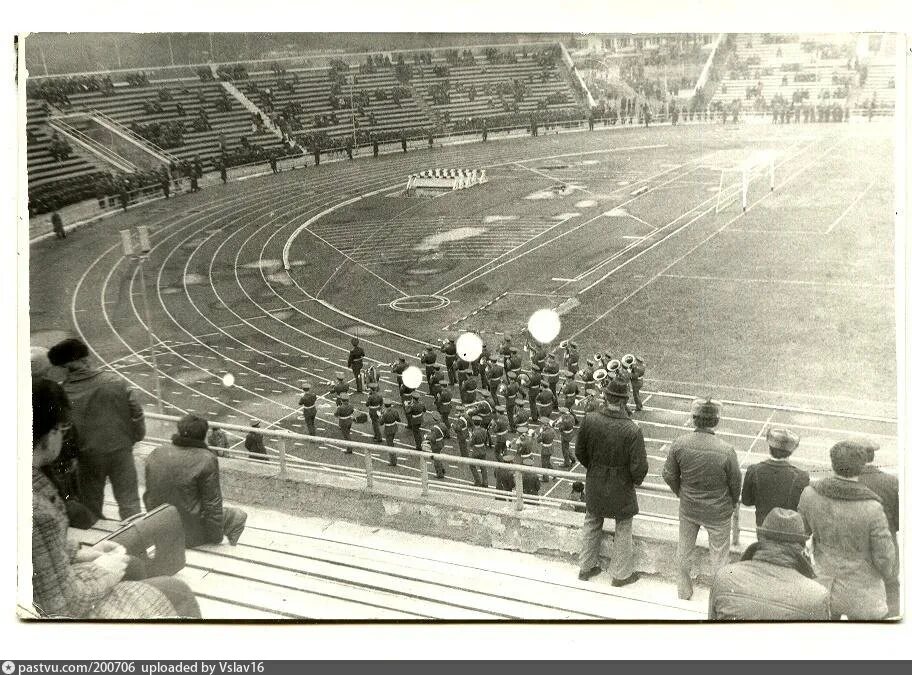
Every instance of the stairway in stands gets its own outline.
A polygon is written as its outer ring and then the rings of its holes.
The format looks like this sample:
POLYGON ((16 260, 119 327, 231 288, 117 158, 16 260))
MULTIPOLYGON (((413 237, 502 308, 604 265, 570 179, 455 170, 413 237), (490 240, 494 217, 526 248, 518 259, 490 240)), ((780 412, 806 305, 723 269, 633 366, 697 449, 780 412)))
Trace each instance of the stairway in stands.
MULTIPOLYGON (((221 81, 222 87, 245 108, 255 115, 259 114, 263 122, 264 128, 268 130, 281 141, 282 133, 267 114, 263 111, 231 82, 225 81, 221 81)), ((295 147, 295 141, 291 139, 290 146, 295 147)))

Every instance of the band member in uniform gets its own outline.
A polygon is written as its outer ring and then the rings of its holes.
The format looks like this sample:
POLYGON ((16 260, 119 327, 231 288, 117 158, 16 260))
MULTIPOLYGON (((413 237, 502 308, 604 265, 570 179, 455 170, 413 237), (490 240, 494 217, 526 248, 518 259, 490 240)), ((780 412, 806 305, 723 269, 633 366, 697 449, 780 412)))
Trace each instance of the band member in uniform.
POLYGON ((473 375, 473 367, 471 363, 458 356, 456 363, 456 369, 457 381, 460 387, 461 388, 466 381, 468 379, 473 375))
POLYGON ((499 390, 504 376, 504 370, 495 357, 488 362, 486 370, 486 375, 487 385, 486 387, 490 392, 495 405, 499 405, 500 401, 498 397, 499 390))
POLYGON ((436 371, 435 365, 437 360, 437 353, 434 347, 430 345, 426 346, 424 354, 420 355, 421 363, 424 365, 425 369, 426 380, 430 383, 432 376, 436 371))
MULTIPOLYGON (((339 402, 333 416, 337 417, 340 433, 345 440, 350 440, 350 433, 352 425, 354 413, 354 409, 349 402, 349 395, 346 391, 339 396, 339 402)), ((347 447, 343 449, 345 454, 352 454, 352 449, 347 447)))
POLYGON ((570 370, 563 370, 560 373, 565 379, 560 388, 559 393, 563 400, 563 406, 569 409, 574 408, 579 392, 579 387, 570 370))
POLYGON ((643 360, 632 354, 627 354, 622 359, 622 364, 628 372, 636 411, 642 411, 643 408, 639 393, 641 389, 645 372, 645 364, 643 360))
POLYGON ((368 409, 368 413, 373 429, 373 438, 376 443, 382 443, 380 417, 384 402, 383 396, 379 392, 379 386, 375 383, 369 384, 369 393, 366 400, 366 404, 368 409))
MULTIPOLYGON (((553 467, 552 463, 553 447, 556 434, 553 427, 554 422, 543 418, 538 438, 541 449, 540 452, 541 468, 552 469, 553 467)), ((550 482, 550 477, 543 474, 541 480, 543 483, 550 482)))
POLYGON ((461 381, 460 388, 460 394, 461 402, 465 405, 470 405, 476 402, 477 394, 477 384, 474 377, 469 377, 461 381))
POLYGON ((351 340, 352 348, 349 353, 347 365, 352 371, 358 393, 363 393, 363 386, 361 374, 365 354, 363 349, 359 345, 359 339, 354 337, 351 340))
POLYGON ((557 396, 557 388, 560 370, 556 361, 554 354, 549 354, 544 366, 542 373, 543 380, 548 386, 555 397, 557 396))
POLYGON ((315 421, 317 412, 317 396, 311 390, 311 386, 309 382, 304 382, 302 385, 302 395, 299 399, 299 405, 301 409, 301 413, 307 427, 307 433, 312 436, 316 435, 315 421))
MULTIPOLYGON (((469 457, 469 451, 468 447, 469 437, 472 426, 470 419, 465 414, 461 414, 454 417, 451 428, 455 437, 460 456, 465 457, 469 457)), ((470 465, 469 467, 473 481, 476 485, 479 482, 475 475, 476 469, 470 465)))
POLYGON ((512 340, 510 336, 505 336, 498 348, 498 352, 504 360, 505 359, 509 358, 512 352, 513 347, 512 340))
POLYGON ((334 395, 337 406, 341 404, 343 394, 347 395, 349 392, 349 388, 345 380, 344 374, 338 371, 335 376, 336 380, 335 384, 331 388, 329 393, 334 395))
POLYGON ((554 394, 550 388, 546 387, 542 387, 537 395, 535 403, 540 416, 545 419, 549 419, 552 413, 557 407, 557 401, 554 394))
POLYGON ((494 469, 495 489, 506 492, 513 492, 515 488, 515 478, 512 466, 516 460, 516 453, 507 451, 500 459, 501 465, 494 469))
POLYGON ((435 405, 437 410, 440 414, 443 425, 449 430, 450 425, 449 418, 452 407, 452 397, 448 389, 449 388, 441 387, 437 392, 435 399, 435 405))
POLYGON ((577 373, 576 377, 583 385, 584 392, 589 390, 594 385, 594 362, 591 360, 587 360, 584 368, 577 373))
POLYGON ((482 386, 482 388, 490 390, 489 383, 487 377, 488 365, 491 360, 491 353, 486 343, 482 343, 482 350, 479 359, 474 363, 476 375, 480 377, 482 386))
POLYGON ((537 406, 537 399, 541 386, 541 377, 540 370, 536 363, 532 363, 530 367, 530 371, 528 375, 528 381, 527 390, 531 419, 533 422, 537 422, 539 417, 539 412, 537 406))
MULTIPOLYGON (((521 370, 523 361, 521 351, 515 347, 511 347, 509 361, 510 359, 510 366, 506 370, 521 370)), ((506 369, 506 363, 505 366, 506 369)))
POLYGON ((508 375, 505 385, 504 396, 506 413, 511 432, 516 432, 516 423, 514 418, 514 414, 517 403, 517 399, 520 394, 520 387, 517 378, 508 375))
POLYGON ((509 422, 505 414, 506 410, 505 406, 496 406, 496 415, 489 426, 488 431, 489 437, 493 438, 494 448, 495 454, 499 457, 507 450, 507 434, 509 430, 509 422))
POLYGON ((433 423, 425 436, 428 446, 428 450, 434 455, 433 462, 437 479, 441 480, 445 480, 445 462, 435 457, 444 451, 444 444, 445 432, 440 424, 433 423))
POLYGON ((420 394, 417 392, 412 392, 412 401, 406 412, 408 426, 412 432, 414 437, 416 450, 421 451, 422 434, 421 429, 426 408, 420 399, 420 394))
MULTIPOLYGON (((395 444, 396 435, 401 419, 399 412, 392 407, 392 402, 388 401, 384 402, 385 407, 381 419, 383 426, 386 445, 392 448, 395 444)), ((397 466, 397 456, 392 450, 389 454, 389 466, 397 466)))
POLYGON ((441 351, 443 352, 449 380, 449 385, 452 386, 456 383, 456 379, 455 364, 458 358, 456 345, 453 338, 449 337, 444 343, 441 351))
MULTIPOLYGON (((471 417, 472 425, 470 440, 472 447, 472 458, 479 459, 486 459, 485 447, 487 439, 487 432, 482 423, 482 417, 475 415, 471 417)), ((488 476, 487 467, 476 467, 472 466, 472 473, 478 487, 488 487, 488 476)))
POLYGON ((559 409, 560 416, 555 424, 555 429, 559 432, 561 439, 561 447, 563 459, 563 468, 570 470, 576 461, 576 458, 571 450, 570 443, 573 437, 575 426, 577 422, 576 417, 569 408, 564 407, 559 409))
POLYGON ((407 364, 405 358, 400 356, 397 361, 390 365, 391 372, 395 375, 398 389, 399 387, 400 397, 403 408, 406 408, 406 401, 403 395, 403 385, 402 374, 407 367, 407 364))
MULTIPOLYGON (((541 482, 539 476, 533 473, 523 473, 522 476, 523 491, 524 495, 539 495, 541 490, 541 482)), ((531 454, 521 455, 521 464, 527 467, 531 467, 535 465, 534 459, 531 454)))

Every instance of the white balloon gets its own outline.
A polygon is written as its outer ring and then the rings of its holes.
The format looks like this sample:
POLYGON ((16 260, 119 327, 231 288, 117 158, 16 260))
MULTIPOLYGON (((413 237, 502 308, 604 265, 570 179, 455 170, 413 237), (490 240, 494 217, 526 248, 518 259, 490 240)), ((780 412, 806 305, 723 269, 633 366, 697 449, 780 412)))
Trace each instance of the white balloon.
POLYGON ((474 362, 481 356, 483 345, 482 339, 476 334, 471 332, 467 332, 462 334, 457 338, 456 343, 457 353, 459 357, 468 362, 474 362))
POLYGON ((559 315, 553 309, 540 309, 533 313, 528 322, 528 329, 532 336, 540 343, 549 343, 553 341, 560 332, 561 324, 559 315))
POLYGON ((423 379, 423 373, 417 366, 409 366, 402 372, 402 380, 405 385, 411 389, 417 389, 420 385, 423 379))
POLYGON ((222 383, 225 387, 229 387, 233 386, 235 381, 235 377, 230 373, 226 373, 222 378, 222 383))

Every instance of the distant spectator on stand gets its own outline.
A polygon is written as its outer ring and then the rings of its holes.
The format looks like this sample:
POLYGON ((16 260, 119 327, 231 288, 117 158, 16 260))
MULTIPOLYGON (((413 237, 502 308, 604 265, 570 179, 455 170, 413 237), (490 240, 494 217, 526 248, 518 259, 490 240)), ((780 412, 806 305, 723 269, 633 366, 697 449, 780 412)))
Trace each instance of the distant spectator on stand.
POLYGON ((875 493, 859 481, 867 460, 867 453, 864 445, 856 441, 840 441, 831 448, 830 457, 835 475, 815 482, 803 490, 798 509, 805 521, 807 532, 812 535, 814 557, 821 576, 831 580, 831 610, 834 618, 845 616, 850 620, 878 620, 887 617, 885 581, 894 579, 896 574, 896 551, 887 518, 880 500, 875 493))
POLYGON ((796 511, 802 491, 809 483, 809 474, 791 464, 788 459, 798 446, 800 438, 789 430, 784 428, 772 428, 767 431, 766 437, 771 458, 746 469, 741 498, 743 505, 755 506, 756 526, 761 526, 767 515, 775 507, 796 511))
POLYGON ((816 575, 805 550, 807 538, 804 521, 798 512, 776 507, 771 510, 757 530, 757 541, 746 548, 740 562, 725 566, 719 571, 710 593, 708 619, 718 621, 826 621, 830 618, 827 588, 816 581, 816 575))
POLYGON ((161 445, 152 451, 145 461, 145 506, 149 511, 163 504, 170 504, 176 507, 183 522, 186 546, 193 547, 205 544, 218 544, 226 537, 232 546, 236 545, 244 529, 247 515, 242 509, 224 506, 220 487, 218 459, 206 444, 207 420, 194 415, 186 415, 177 422, 177 433, 172 436, 170 444, 161 445))
POLYGON ((721 405, 708 399, 695 399, 691 409, 694 430, 675 439, 668 453, 663 472, 664 480, 679 498, 679 537, 677 553, 678 577, 678 597, 686 600, 691 598, 693 592, 691 574, 697 536, 702 526, 708 533, 711 574, 713 580, 720 568, 728 562, 732 515, 740 499, 741 475, 736 454, 733 447, 715 436, 714 430, 721 418, 721 405))
POLYGON ((143 410, 136 397, 135 390, 125 384, 124 380, 113 374, 90 367, 88 347, 79 339, 71 338, 54 345, 47 354, 52 365, 66 367, 67 373, 63 386, 71 405, 72 419, 80 445, 80 475, 81 491, 84 505, 98 516, 103 517, 104 486, 109 478, 118 505, 120 518, 125 519, 141 512, 136 471, 133 455, 133 444, 142 440, 146 430, 143 410))

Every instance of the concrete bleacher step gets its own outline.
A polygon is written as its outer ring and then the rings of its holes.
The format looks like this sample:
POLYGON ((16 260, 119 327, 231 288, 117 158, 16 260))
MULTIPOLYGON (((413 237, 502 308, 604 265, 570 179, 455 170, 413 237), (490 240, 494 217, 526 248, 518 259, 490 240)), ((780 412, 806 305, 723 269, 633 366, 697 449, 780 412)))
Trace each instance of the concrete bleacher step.
MULTIPOLYGON (((297 516, 244 505, 249 514, 247 527, 238 546, 204 546, 187 552, 187 566, 179 574, 200 596, 205 618, 215 619, 366 620, 631 620, 698 620, 704 618, 707 592, 698 588, 693 601, 678 601, 673 584, 647 577, 628 587, 612 588, 607 573, 588 582, 578 582, 574 563, 347 522, 297 516)), ((101 521, 90 531, 70 530, 77 539, 91 544, 117 527, 115 505, 110 496, 104 510, 112 520, 101 521)))

